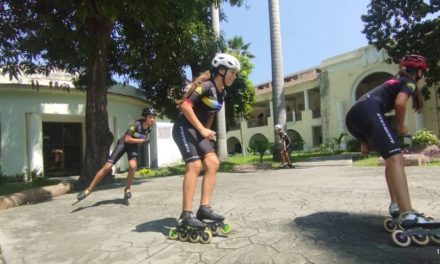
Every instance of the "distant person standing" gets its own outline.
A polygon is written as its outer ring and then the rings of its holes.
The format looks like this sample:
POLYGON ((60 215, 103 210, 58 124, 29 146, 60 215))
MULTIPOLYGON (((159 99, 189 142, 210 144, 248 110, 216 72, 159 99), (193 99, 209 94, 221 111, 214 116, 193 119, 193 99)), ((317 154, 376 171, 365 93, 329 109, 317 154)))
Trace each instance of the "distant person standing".
POLYGON ((294 168, 291 161, 289 154, 289 149, 291 144, 291 140, 287 134, 288 133, 286 133, 282 131, 282 127, 280 124, 276 124, 278 125, 275 125, 275 131, 278 137, 280 145, 280 155, 282 163, 281 162, 280 168, 294 168))
POLYGON ((78 194, 76 203, 86 198, 101 181, 104 177, 126 152, 129 164, 129 168, 127 176, 126 186, 124 190, 124 199, 128 199, 132 197, 131 188, 132 183, 137 167, 138 144, 148 143, 152 127, 155 121, 155 117, 157 114, 154 108, 148 107, 143 109, 141 114, 143 118, 135 121, 118 141, 116 146, 112 153, 108 158, 106 162, 100 170, 96 174, 89 186, 78 194))

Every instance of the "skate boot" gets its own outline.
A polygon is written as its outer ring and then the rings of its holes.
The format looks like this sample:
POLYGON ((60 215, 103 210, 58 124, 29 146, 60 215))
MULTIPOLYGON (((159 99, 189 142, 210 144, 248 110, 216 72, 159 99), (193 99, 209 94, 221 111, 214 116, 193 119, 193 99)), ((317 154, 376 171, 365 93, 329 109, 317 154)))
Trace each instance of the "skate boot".
POLYGON ((72 205, 72 206, 76 204, 87 197, 87 196, 92 192, 87 189, 86 189, 82 191, 77 195, 77 199, 72 205))
POLYGON ((127 200, 131 198, 132 196, 131 190, 129 188, 125 188, 124 191, 124 199, 127 200))
POLYGON ((426 217, 422 214, 415 211, 410 211, 400 215, 397 219, 397 224, 398 228, 392 232, 392 239, 394 243, 400 247, 408 247, 412 242, 420 246, 424 246, 428 244, 432 240, 435 244, 440 244, 440 222, 431 219, 426 217))
POLYGON ((193 243, 200 242, 206 244, 210 242, 212 238, 212 234, 210 230, 206 228, 206 225, 201 221, 196 218, 192 212, 184 211, 181 215, 178 221, 176 228, 170 229, 169 234, 169 238, 173 240, 188 241, 188 240, 193 243))
POLYGON ((219 234, 219 231, 222 235, 226 235, 230 233, 231 229, 231 228, 230 224, 224 222, 225 218, 221 215, 217 213, 215 213, 213 209, 209 206, 200 206, 198 211, 196 215, 199 220, 204 222, 209 228, 214 236, 219 234))
POLYGON ((286 163, 281 163, 278 167, 279 169, 283 169, 287 167, 289 165, 286 163))
POLYGON ((384 226, 385 230, 391 233, 392 232, 397 228, 397 219, 400 214, 400 210, 398 204, 395 202, 391 202, 389 206, 389 207, 388 211, 391 217, 389 217, 384 220, 384 226))

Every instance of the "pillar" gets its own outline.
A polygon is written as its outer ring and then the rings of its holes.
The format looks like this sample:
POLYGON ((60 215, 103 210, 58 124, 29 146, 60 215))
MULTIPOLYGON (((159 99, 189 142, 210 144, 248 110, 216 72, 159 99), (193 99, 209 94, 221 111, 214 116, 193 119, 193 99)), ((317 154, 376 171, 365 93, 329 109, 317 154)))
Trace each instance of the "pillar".
POLYGON ((44 173, 43 152, 42 126, 41 115, 36 113, 26 113, 26 139, 27 161, 27 168, 28 172, 26 176, 27 181, 31 180, 30 176, 34 173, 37 175, 44 173))

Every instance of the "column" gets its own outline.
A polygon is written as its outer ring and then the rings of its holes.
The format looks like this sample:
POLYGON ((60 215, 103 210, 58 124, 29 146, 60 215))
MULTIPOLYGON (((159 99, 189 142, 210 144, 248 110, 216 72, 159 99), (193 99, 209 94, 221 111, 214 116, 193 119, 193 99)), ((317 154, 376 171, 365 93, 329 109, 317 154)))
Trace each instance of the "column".
MULTIPOLYGON (((343 102, 338 102, 336 105, 337 112, 338 126, 338 135, 336 135, 336 138, 340 138, 339 137, 342 133, 346 133, 345 124, 345 116, 343 102)), ((346 149, 346 144, 345 137, 342 138, 342 139, 339 147, 342 149, 346 149)))
POLYGON ((306 89, 304 92, 304 101, 305 111, 308 111, 309 109, 309 101, 308 92, 306 89))
POLYGON ((27 166, 28 168, 27 181, 31 180, 31 173, 40 174, 44 173, 43 152, 42 127, 42 122, 41 115, 37 113, 26 113, 26 122, 27 128, 26 133, 27 166))
POLYGON ((423 127, 424 129, 423 113, 415 113, 415 131, 413 132, 416 132, 422 129, 423 127))

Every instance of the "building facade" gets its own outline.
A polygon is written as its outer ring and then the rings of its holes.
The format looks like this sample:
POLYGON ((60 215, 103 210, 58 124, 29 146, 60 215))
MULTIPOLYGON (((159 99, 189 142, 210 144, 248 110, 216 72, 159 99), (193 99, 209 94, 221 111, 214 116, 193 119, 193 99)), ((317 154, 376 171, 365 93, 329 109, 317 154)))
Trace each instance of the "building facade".
MULTIPOLYGON (((296 73, 288 75, 284 78, 285 100, 287 119, 287 132, 291 138, 300 137, 304 143, 304 150, 318 149, 321 144, 338 137, 343 133, 348 133, 341 143, 342 148, 346 148, 346 142, 352 138, 345 126, 345 116, 348 110, 360 96, 396 74, 398 69, 398 65, 386 63, 387 55, 384 50, 377 51, 373 46, 367 46, 330 58, 323 60, 319 66, 296 73)), ((265 140, 271 143, 275 141, 272 99, 272 84, 268 82, 256 86, 256 98, 251 119, 247 120, 242 120, 238 126, 230 127, 227 140, 229 153, 238 153, 245 150, 256 140, 265 140)), ((439 97, 431 86, 431 98, 424 103, 424 107, 421 113, 415 113, 408 104, 405 122, 412 134, 422 128, 426 128, 439 136, 439 97)), ((389 113, 387 117, 393 126, 395 121, 393 113, 389 113)))
MULTIPOLYGON (((1 173, 8 176, 15 175, 43 174, 47 176, 58 176, 79 175, 85 152, 85 115, 86 93, 75 88, 71 82, 72 76, 63 72, 55 72, 48 76, 40 75, 22 76, 18 79, 11 79, 7 76, 0 76, 0 157, 1 173)), ((114 138, 113 148, 118 140, 134 120, 141 118, 140 113, 146 105, 145 101, 132 86, 118 86, 108 88, 108 104, 109 126, 114 138)), ((152 133, 150 144, 140 148, 139 167, 148 166, 155 167, 167 165, 181 160, 178 150, 171 137, 171 123, 165 120, 157 120, 152 133)), ((125 171, 129 168, 125 155, 115 166, 115 171, 125 171)))

